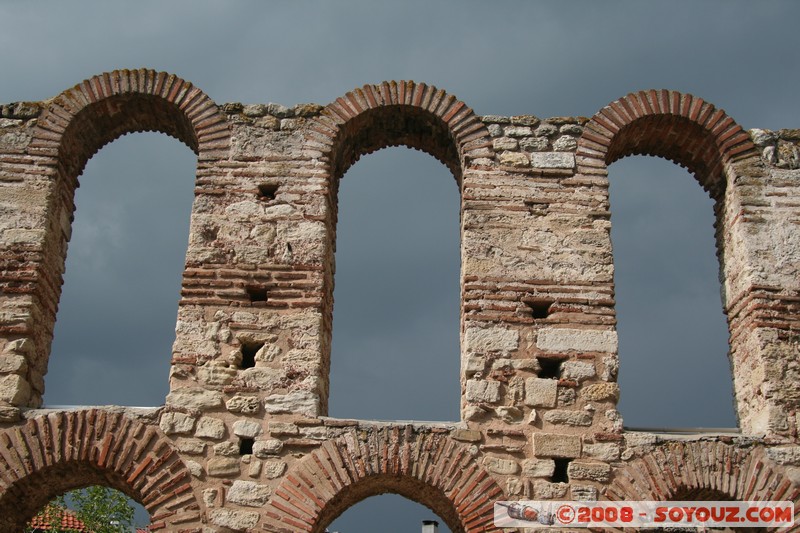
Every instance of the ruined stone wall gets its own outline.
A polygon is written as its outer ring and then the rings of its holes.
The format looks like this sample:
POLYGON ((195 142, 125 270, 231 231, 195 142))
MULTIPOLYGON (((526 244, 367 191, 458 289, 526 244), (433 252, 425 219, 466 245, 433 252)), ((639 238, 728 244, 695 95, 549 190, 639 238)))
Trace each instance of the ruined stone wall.
POLYGON ((499 499, 800 499, 798 342, 800 287, 800 182, 795 131, 743 131, 728 115, 699 98, 667 90, 630 93, 590 118, 480 117, 450 94, 422 83, 394 82, 364 86, 326 105, 215 104, 203 92, 175 76, 143 70, 106 73, 81 83, 46 102, 4 104, 0 130, 0 531, 15 531, 53 495, 91 482, 121 489, 148 507, 156 529, 171 531, 322 531, 340 513, 365 497, 390 490, 431 507, 455 531, 492 531, 492 503, 499 499), (451 170, 461 189, 461 421, 435 424, 393 423, 331 419, 327 415, 338 180, 361 155, 396 144, 428 151, 451 170), (198 154, 197 180, 166 405, 149 410, 99 408, 57 411, 40 409, 79 173, 95 151, 124 133, 157 130, 176 137, 198 154), (688 168, 714 199, 723 294, 731 332, 731 358, 741 434, 675 436, 624 431, 616 405, 619 395, 607 165, 624 156, 641 153, 664 157, 688 168))

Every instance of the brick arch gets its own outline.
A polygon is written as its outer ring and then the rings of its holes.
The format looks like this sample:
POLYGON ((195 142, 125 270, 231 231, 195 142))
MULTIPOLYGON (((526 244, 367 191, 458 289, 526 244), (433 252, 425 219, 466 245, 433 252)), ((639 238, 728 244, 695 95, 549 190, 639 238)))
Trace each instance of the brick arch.
POLYGON ((77 177, 90 157, 106 144, 125 134, 143 131, 158 131, 177 138, 195 152, 201 160, 210 157, 215 150, 226 150, 230 140, 229 126, 216 104, 203 91, 173 74, 146 69, 133 70, 117 70, 92 77, 63 92, 51 101, 38 120, 29 149, 32 154, 48 157, 68 179, 77 177))
POLYGON ((322 110, 321 115, 311 124, 311 148, 322 152, 324 161, 332 177, 339 178, 363 155, 391 146, 403 145, 425 151, 446 165, 460 182, 463 169, 470 160, 480 157, 493 157, 491 140, 487 128, 468 106, 453 96, 431 85, 409 81, 391 81, 375 85, 369 84, 356 89, 337 99, 322 110))
POLYGON ((155 529, 199 519, 199 505, 192 490, 190 473, 173 448, 156 427, 148 426, 123 414, 94 409, 79 411, 50 413, 28 420, 24 425, 0 431, 0 531, 22 531, 25 525, 50 499, 66 491, 91 485, 100 484, 120 490, 143 505, 150 513, 155 529))
POLYGON ((302 531, 320 533, 337 517, 351 506, 368 497, 388 492, 396 493, 429 507, 441 517, 453 532, 493 531, 493 501, 503 499, 503 493, 492 477, 479 465, 466 447, 449 438, 446 434, 418 432, 409 427, 393 427, 360 431, 352 431, 339 438, 328 441, 289 471, 275 491, 269 505, 269 523, 266 527, 276 531, 302 531))
POLYGON ((723 171, 726 165, 749 158, 758 158, 759 154, 747 133, 727 114, 701 98, 671 90, 648 90, 630 94, 602 108, 586 125, 577 147, 578 173, 606 175, 608 165, 627 155, 640 154, 663 157, 685 167, 697 177, 703 187, 715 198, 720 198, 724 187, 723 171))
POLYGON ((658 447, 649 453, 616 471, 611 484, 606 491, 605 497, 610 500, 650 500, 655 501, 709 499, 727 499, 743 501, 764 500, 790 500, 800 505, 800 486, 792 482, 781 469, 763 456, 763 450, 731 445, 720 442, 699 441, 690 443, 672 442, 658 447))

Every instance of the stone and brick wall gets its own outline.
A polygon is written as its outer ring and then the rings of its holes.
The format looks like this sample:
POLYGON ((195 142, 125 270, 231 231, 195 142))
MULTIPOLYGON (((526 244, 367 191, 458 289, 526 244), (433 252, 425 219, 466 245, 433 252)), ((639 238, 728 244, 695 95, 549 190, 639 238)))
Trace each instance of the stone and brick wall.
POLYGON ((431 507, 455 531, 490 531, 493 500, 526 498, 619 499, 789 499, 800 503, 800 371, 796 361, 800 351, 800 178, 797 131, 742 130, 731 117, 702 99, 672 91, 645 91, 625 96, 591 117, 476 116, 464 102, 433 86, 405 81, 362 86, 327 105, 215 104, 202 91, 174 75, 141 70, 103 73, 47 101, 3 104, 0 130, 0 530, 16 531, 54 494, 93 482, 120 489, 147 506, 157 531, 321 531, 343 511, 363 498, 389 490, 431 507), (360 156, 396 144, 424 150, 450 168, 461 189, 461 420, 451 423, 382 423, 327 418, 338 179, 360 156), (166 405, 145 411, 112 407, 66 411, 40 410, 78 178, 87 160, 102 146, 129 132, 157 130, 181 140, 198 155, 197 178, 166 405), (714 199, 723 296, 731 333, 731 358, 741 434, 675 436, 625 431, 616 406, 619 396, 607 165, 628 154, 655 154, 687 167, 714 199))

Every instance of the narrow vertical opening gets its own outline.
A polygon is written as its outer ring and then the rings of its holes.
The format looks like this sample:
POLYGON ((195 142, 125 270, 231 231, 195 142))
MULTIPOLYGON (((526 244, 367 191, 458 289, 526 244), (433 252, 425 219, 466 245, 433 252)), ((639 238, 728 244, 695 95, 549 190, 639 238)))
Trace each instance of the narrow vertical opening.
POLYGON ((554 483, 569 483, 568 468, 571 460, 566 458, 554 458, 555 465, 554 470, 551 480, 554 483))
POLYGON ((268 301, 268 288, 261 286, 247 286, 245 290, 250 302, 253 303, 264 302, 268 301))
POLYGON ((537 358, 540 368, 538 375, 540 378, 547 379, 559 379, 561 374, 561 369, 562 359, 549 357, 541 357, 537 358))
POLYGON ((239 447, 239 455, 252 455, 253 453, 254 439, 250 438, 240 438, 239 447))
POLYGON ((264 343, 252 342, 244 342, 240 349, 242 355, 242 359, 239 365, 240 369, 245 369, 255 367, 256 360, 256 356, 264 345, 264 343))
POLYGON ((258 185, 257 190, 257 194, 259 199, 263 201, 270 201, 275 200, 279 187, 277 183, 270 182, 266 182, 258 185))

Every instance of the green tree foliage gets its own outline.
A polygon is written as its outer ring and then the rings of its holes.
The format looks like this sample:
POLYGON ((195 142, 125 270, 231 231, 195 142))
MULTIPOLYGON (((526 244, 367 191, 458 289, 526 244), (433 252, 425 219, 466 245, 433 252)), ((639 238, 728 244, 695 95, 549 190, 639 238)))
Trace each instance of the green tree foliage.
MULTIPOLYGON (((60 518, 62 510, 68 508, 72 510, 78 519, 86 525, 88 531, 95 533, 128 533, 132 530, 134 511, 127 496, 120 492, 113 489, 101 486, 92 486, 87 488, 72 491, 53 499, 40 513, 51 526, 50 532, 54 533, 59 532, 60 518)), ((30 526, 25 529, 27 533, 34 531, 30 526)))

